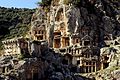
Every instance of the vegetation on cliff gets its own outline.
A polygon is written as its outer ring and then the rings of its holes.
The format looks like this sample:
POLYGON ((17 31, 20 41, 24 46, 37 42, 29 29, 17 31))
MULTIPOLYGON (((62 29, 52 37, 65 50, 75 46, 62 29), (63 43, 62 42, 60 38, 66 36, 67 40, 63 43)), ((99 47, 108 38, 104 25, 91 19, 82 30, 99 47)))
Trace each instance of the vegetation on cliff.
MULTIPOLYGON (((54 3, 54 0, 42 0, 43 1, 36 3, 40 6, 45 6, 43 7, 47 6, 50 6, 52 2, 53 1, 54 3)), ((79 5, 79 4, 81 0, 64 0, 64 4, 70 4, 70 3, 74 5, 79 5)), ((57 1, 59 0, 55 0, 57 1)))
POLYGON ((41 0, 41 2, 36 3, 40 6, 49 6, 51 4, 52 0, 41 0))
POLYGON ((64 0, 64 4, 68 4, 71 3, 75 5, 79 5, 79 4, 81 0, 64 0))
POLYGON ((1 42, 2 40, 11 38, 16 37, 23 36, 29 31, 31 19, 32 16, 35 11, 35 9, 20 8, 8 8, 0 7, 0 32, 1 30, 0 35, 0 48, 2 44, 1 42))

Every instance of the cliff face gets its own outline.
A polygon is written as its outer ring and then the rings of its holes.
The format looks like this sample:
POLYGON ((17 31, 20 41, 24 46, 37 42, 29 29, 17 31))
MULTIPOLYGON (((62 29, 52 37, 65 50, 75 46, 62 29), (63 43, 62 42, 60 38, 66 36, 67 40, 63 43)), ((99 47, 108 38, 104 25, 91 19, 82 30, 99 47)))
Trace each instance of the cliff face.
MULTIPOLYGON (((115 40, 119 37, 120 37, 120 1, 118 0, 79 0, 81 1, 77 3, 79 4, 67 3, 66 5, 65 0, 52 0, 51 5, 42 7, 39 7, 35 14, 33 15, 32 22, 32 26, 31 30, 37 29, 41 27, 44 27, 46 31, 46 39, 48 40, 50 48, 51 47, 56 48, 61 48, 60 46, 64 47, 64 43, 59 46, 60 41, 58 39, 57 45, 55 45, 54 38, 61 36, 61 35, 64 37, 77 37, 81 39, 82 38, 87 35, 93 40, 93 45, 98 47, 101 48, 108 47, 106 50, 110 48, 111 44, 113 47, 117 47, 112 45, 116 45, 114 42, 117 41, 115 42, 119 43, 119 40, 115 40), (106 42, 109 41, 110 41, 113 40, 113 42, 106 42), (55 36, 56 34, 56 37, 55 36)), ((114 70, 113 67, 107 69, 102 72, 100 71, 97 73, 91 74, 89 75, 87 74, 88 77, 92 77, 90 75, 94 76, 99 75, 95 78, 98 80, 102 78, 103 80, 106 79, 114 79, 110 75, 114 76, 116 74, 113 74, 115 69, 117 68, 118 70, 118 71, 114 73, 118 74, 118 76, 114 78, 118 78, 119 74, 119 64, 118 66, 119 60, 119 49, 118 48, 117 58, 113 58, 113 60, 109 65, 109 66, 114 65, 114 63, 117 59, 117 61, 116 65, 114 70), (110 74, 107 75, 106 71, 111 71, 110 74), (104 75, 105 75, 111 78, 105 78, 104 75), (108 69, 113 69, 111 70, 108 69), (102 76, 100 75, 103 74, 102 76)), ((71 42, 70 45, 73 45, 71 42)), ((110 53, 108 52, 107 52, 105 53, 110 53)))
MULTIPOLYGON (((40 11, 40 9, 35 13, 34 17, 34 21, 38 22, 37 27, 38 26, 39 26, 38 24, 41 24, 41 21, 45 21, 46 28, 48 32, 47 31, 49 40, 50 38, 50 42, 52 45, 53 35, 53 31, 58 30, 56 29, 63 27, 61 26, 65 26, 65 30, 68 32, 64 34, 71 36, 73 34, 77 34, 78 32, 80 36, 84 36, 87 34, 88 34, 96 41, 93 41, 99 44, 97 45, 101 47, 106 45, 104 44, 103 40, 105 39, 105 36, 110 39, 111 39, 111 37, 115 38, 119 36, 120 34, 119 29, 120 25, 120 6, 120 2, 116 0, 117 1, 111 0, 81 0, 79 4, 80 5, 76 5, 69 3, 68 5, 64 4, 64 0, 59 0, 61 1, 53 1, 54 5, 52 3, 49 7, 49 11, 47 12, 46 13, 44 8, 43 11, 40 11), (35 19, 36 16, 36 21, 35 19)), ((32 26, 36 25, 35 24, 34 22, 32 26)))

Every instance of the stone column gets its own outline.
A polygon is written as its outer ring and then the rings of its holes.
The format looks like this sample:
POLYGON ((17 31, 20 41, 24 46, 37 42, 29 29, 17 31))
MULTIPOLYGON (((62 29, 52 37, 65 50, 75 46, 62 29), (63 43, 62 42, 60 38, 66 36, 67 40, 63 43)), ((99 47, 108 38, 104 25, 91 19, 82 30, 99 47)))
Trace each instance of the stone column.
POLYGON ((84 73, 86 73, 86 65, 84 68, 84 73))
POLYGON ((103 70, 103 66, 104 66, 102 62, 101 64, 101 70, 103 70))
POLYGON ((82 41, 82 46, 84 46, 84 41, 82 41))
POLYGON ((91 72, 93 72, 93 64, 91 67, 91 72))
POLYGON ((97 66, 95 61, 95 71, 95 73, 97 68, 96 67, 97 66))
POLYGON ((76 65, 77 64, 77 60, 76 57, 73 57, 72 62, 73 65, 76 65))
POLYGON ((63 38, 61 36, 60 43, 60 48, 64 47, 63 46, 63 38))
POLYGON ((90 68, 89 70, 90 66, 88 66, 88 73, 90 72, 90 68))
POLYGON ((71 37, 69 37, 69 42, 71 47, 73 45, 73 41, 71 37))
POLYGON ((31 76, 32 80, 33 80, 34 72, 33 68, 31 72, 32 74, 32 78, 31 76))

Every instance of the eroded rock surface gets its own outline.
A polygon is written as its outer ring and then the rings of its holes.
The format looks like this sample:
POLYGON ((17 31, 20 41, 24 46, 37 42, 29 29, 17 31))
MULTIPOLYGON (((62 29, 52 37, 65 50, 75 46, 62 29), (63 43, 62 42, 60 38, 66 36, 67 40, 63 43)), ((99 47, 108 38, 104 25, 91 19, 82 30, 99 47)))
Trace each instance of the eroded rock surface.
MULTIPOLYGON (((103 69, 108 67, 108 69, 104 70, 102 71, 104 72, 99 71, 95 73, 88 75, 90 74, 87 75, 89 78, 92 77, 91 79, 101 80, 108 79, 118 79, 120 78, 113 75, 115 68, 116 69, 118 69, 118 72, 116 72, 114 73, 119 74, 119 71, 118 67, 120 66, 120 62, 119 57, 120 59, 119 53, 120 55, 119 45, 119 41, 118 39, 120 35, 120 10, 120 1, 118 0, 80 0, 80 3, 77 5, 71 4, 73 3, 65 4, 64 5, 64 0, 59 0, 57 1, 53 0, 51 5, 49 6, 49 10, 47 13, 43 8, 43 11, 39 10, 35 13, 33 17, 33 21, 37 22, 37 20, 40 24, 40 25, 33 23, 32 25, 32 27, 36 26, 40 27, 39 26, 44 23, 47 24, 45 26, 47 35, 46 38, 48 41, 49 47, 53 47, 53 49, 57 49, 66 47, 67 46, 75 48, 76 47, 72 47, 75 46, 79 47, 75 44, 78 42, 80 46, 83 46, 83 44, 82 40, 88 40, 88 38, 92 41, 92 45, 89 46, 93 46, 97 47, 96 51, 93 47, 89 47, 94 49, 96 53, 96 54, 100 55, 98 58, 98 59, 101 63, 100 62, 101 66, 103 64, 105 66, 101 67, 103 69), (63 41, 62 37, 66 37, 66 42, 63 41), (72 41, 73 38, 75 38, 76 42, 72 41), (110 59, 106 60, 103 58, 106 57, 110 59), (107 75, 106 71, 110 71, 109 72, 107 75), (43 15, 43 12, 45 16, 41 16, 43 15), (42 21, 43 21, 43 23, 39 22, 42 21), (103 76, 107 76, 106 78, 103 76), (41 18, 42 20, 38 19, 41 18), (98 51, 101 50, 101 52, 98 51)), ((59 79, 63 79, 63 77, 68 76, 68 80, 69 78, 72 80, 70 71, 69 70, 68 68, 67 72, 69 74, 64 73, 64 67, 57 63, 55 56, 52 55, 50 60, 53 58, 55 60, 51 60, 57 64, 58 64, 62 72, 54 72, 53 71, 55 71, 55 66, 54 68, 52 63, 52 65, 48 71, 52 71, 52 73, 55 74, 50 77, 51 78, 58 78, 58 76, 60 76, 59 79)), ((79 80, 79 78, 76 78, 76 80, 79 80)), ((60 62, 61 60, 57 61, 60 62)))
POLYGON ((39 63, 43 63, 42 68, 43 70, 41 75, 41 79, 46 80, 99 80, 119 80, 120 66, 120 34, 120 4, 119 0, 80 0, 79 4, 76 5, 72 3, 65 4, 63 0, 52 0, 52 1, 51 5, 47 6, 43 6, 39 7, 37 11, 34 13, 31 24, 31 40, 35 40, 39 41, 41 42, 40 43, 35 41, 34 49, 31 53, 32 57, 36 57, 37 60, 38 58, 38 64, 40 58, 41 62, 39 63), (45 69, 43 69, 43 64, 45 67, 45 69), (41 55, 36 55, 39 53, 41 55), (86 74, 81 74, 84 73, 86 74), (81 77, 84 76, 86 77, 81 77))

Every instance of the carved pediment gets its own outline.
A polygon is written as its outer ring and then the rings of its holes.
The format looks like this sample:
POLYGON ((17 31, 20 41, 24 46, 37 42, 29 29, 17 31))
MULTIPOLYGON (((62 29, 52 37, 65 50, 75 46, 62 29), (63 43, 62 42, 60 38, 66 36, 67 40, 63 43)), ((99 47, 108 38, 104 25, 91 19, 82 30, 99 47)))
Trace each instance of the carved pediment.
POLYGON ((86 41, 87 40, 88 41, 92 41, 93 39, 88 35, 84 36, 81 40, 86 41))

